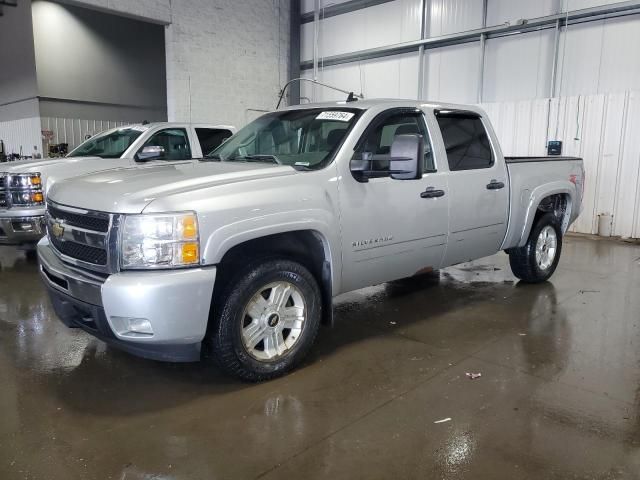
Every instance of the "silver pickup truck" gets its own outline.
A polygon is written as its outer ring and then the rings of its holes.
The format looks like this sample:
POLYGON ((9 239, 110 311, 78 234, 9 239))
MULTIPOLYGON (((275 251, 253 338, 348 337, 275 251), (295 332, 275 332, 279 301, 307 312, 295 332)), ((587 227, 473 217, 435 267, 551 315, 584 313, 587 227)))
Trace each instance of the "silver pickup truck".
POLYGON ((559 262, 563 235, 580 212, 584 181, 583 162, 577 158, 504 158, 491 125, 481 108, 398 100, 371 100, 298 106, 270 113, 253 121, 201 162, 176 162, 133 169, 124 168, 57 182, 48 194, 47 236, 38 245, 41 273, 58 316, 70 327, 79 327, 114 346, 145 357, 170 361, 212 360, 228 374, 253 382, 278 376, 296 366, 310 350, 321 323, 332 322, 332 297, 350 290, 420 274, 506 250, 515 275, 527 283, 548 280, 559 262))
POLYGON ((235 128, 224 125, 190 124, 162 122, 158 123, 133 125, 107 130, 87 140, 63 158, 19 161, 0 165, 0 245, 23 245, 31 250, 44 234, 44 218, 46 194, 55 181, 93 172, 158 160, 182 160, 201 157, 212 151, 235 132, 235 128))

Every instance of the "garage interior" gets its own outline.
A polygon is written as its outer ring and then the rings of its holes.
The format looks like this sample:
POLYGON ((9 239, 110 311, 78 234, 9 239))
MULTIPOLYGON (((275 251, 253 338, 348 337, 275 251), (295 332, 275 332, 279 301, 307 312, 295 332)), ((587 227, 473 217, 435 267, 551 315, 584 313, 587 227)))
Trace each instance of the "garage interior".
POLYGON ((336 478, 639 479, 640 471, 640 143, 640 1, 574 0, 248 0, 225 1, 153 0, 122 2, 107 0, 0 0, 0 154, 18 160, 46 156, 50 144, 68 144, 70 149, 101 130, 147 120, 235 125, 238 129, 276 107, 284 84, 300 77, 283 93, 286 105, 346 100, 345 90, 368 99, 395 98, 477 105, 486 111, 506 156, 542 156, 552 142, 561 141, 562 155, 582 157, 587 175, 581 214, 566 235, 557 271, 546 283, 525 284, 512 275, 506 253, 448 267, 417 279, 385 283, 338 296, 333 302, 334 324, 320 327, 318 339, 302 366, 279 379, 253 384, 231 379, 206 363, 164 363, 138 358, 109 346, 79 329, 68 329, 56 317, 32 254, 14 246, 0 246, 0 479, 67 479, 336 478))

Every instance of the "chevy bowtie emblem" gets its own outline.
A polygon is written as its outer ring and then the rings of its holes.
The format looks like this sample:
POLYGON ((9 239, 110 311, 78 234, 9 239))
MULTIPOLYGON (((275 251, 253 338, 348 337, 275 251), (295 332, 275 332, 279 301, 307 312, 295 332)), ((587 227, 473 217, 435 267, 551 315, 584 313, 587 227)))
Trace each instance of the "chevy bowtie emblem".
POLYGON ((61 238, 63 236, 65 229, 63 224, 57 221, 51 225, 51 232, 53 236, 57 238, 61 238))

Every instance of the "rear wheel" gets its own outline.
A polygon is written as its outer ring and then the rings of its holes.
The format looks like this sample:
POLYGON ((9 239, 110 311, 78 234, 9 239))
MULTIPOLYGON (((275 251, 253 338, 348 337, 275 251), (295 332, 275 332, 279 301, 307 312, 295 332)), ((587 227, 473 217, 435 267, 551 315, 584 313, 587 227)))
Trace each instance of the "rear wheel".
POLYGON ((321 315, 321 301, 320 290, 314 277, 305 267, 293 261, 282 259, 260 261, 250 265, 236 276, 214 304, 213 327, 207 339, 210 355, 225 373, 247 381, 262 381, 280 376, 297 366, 307 354, 314 342, 319 328, 321 315))
POLYGON ((559 261, 562 247, 562 238, 560 228, 557 223, 556 217, 551 213, 547 213, 540 217, 532 229, 528 241, 524 246, 516 248, 510 250, 509 255, 510 266, 513 274, 524 282, 535 283, 546 281, 554 272, 559 261))

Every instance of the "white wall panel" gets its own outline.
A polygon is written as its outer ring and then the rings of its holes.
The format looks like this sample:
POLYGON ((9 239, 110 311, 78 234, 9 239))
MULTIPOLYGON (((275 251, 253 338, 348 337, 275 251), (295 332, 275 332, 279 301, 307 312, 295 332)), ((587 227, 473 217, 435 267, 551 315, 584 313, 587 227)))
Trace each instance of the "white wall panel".
POLYGON ((583 157, 587 177, 582 215, 572 227, 572 231, 592 234, 597 232, 598 214, 613 214, 613 235, 640 238, 640 188, 638 188, 640 168, 640 141, 637 134, 640 129, 640 91, 630 91, 625 93, 599 94, 527 101, 490 103, 482 105, 493 124, 505 155, 543 155, 545 151, 547 124, 548 120, 549 139, 563 140, 563 154, 583 157))
MULTIPOLYGON (((26 156, 31 156, 34 152, 34 145, 40 154, 42 154, 41 147, 41 143, 40 117, 32 117, 16 120, 0 122, 0 139, 4 141, 5 154, 17 153, 21 153, 26 156)), ((0 170, 3 168, 0 163, 0 170)))
MULTIPOLYGON (((358 93, 362 92, 366 98, 415 98, 418 90, 418 53, 413 53, 360 62, 333 66, 320 69, 318 80, 331 85, 358 93)), ((314 86, 305 82, 301 86, 301 96, 317 101, 344 100, 346 95, 326 88, 314 86)), ((306 78, 312 78, 312 72, 308 70, 303 73, 306 78)))
POLYGON ((482 18, 483 0, 431 0, 428 15, 428 24, 427 35, 430 37, 440 36, 458 32, 480 28, 482 27, 482 18))
POLYGON ((543 98, 549 95, 555 32, 550 29, 519 35, 515 35, 487 40, 486 44, 483 89, 483 101, 504 101, 535 98, 543 98))
POLYGON ((627 95, 624 127, 621 132, 622 137, 618 178, 615 195, 615 204, 613 224, 614 234, 629 237, 640 238, 640 190, 638 186, 640 182, 639 174, 640 162, 640 141, 638 135, 640 131, 640 91, 631 91, 627 95))
POLYGON ((618 92, 640 88, 640 15, 629 16, 574 25, 562 29, 560 40, 559 75, 560 95, 565 96, 584 94, 618 92))
POLYGON ((592 94, 598 92, 598 75, 602 50, 604 20, 570 26, 562 29, 560 39, 559 66, 558 78, 559 92, 561 96, 568 96, 580 94, 592 94))
MULTIPOLYGON (((320 57, 328 56, 419 39, 421 27, 421 0, 397 0, 386 3, 321 20, 318 38, 318 52, 320 57)), ((313 59, 314 22, 301 25, 301 57, 303 61, 313 59)))
POLYGON ((534 18, 553 14, 560 11, 560 0, 488 0, 487 17, 487 24, 488 26, 501 24, 524 18, 534 18))
POLYGON ((575 10, 594 7, 616 3, 618 3, 622 0, 562 0, 562 11, 575 10))
POLYGON ((432 100, 466 103, 475 103, 477 99, 479 64, 479 45, 475 43, 459 45, 429 50, 425 50, 425 91, 421 98, 432 100))
POLYGON ((602 42, 602 57, 600 63, 598 89, 598 93, 615 92, 640 88, 640 15, 630 16, 605 20, 602 42))

